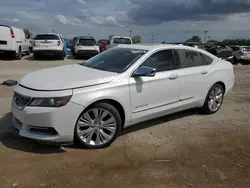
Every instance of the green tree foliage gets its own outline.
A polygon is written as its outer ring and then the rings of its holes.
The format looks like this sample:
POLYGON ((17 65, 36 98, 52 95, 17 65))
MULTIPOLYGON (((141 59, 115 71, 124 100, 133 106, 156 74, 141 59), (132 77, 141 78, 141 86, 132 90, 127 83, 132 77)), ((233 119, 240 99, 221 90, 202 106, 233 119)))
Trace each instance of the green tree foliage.
POLYGON ((201 42, 201 38, 198 36, 193 36, 193 37, 185 41, 186 42, 201 42))
POLYGON ((132 39, 133 43, 141 43, 141 37, 138 35, 134 36, 132 39))
POLYGON ((226 39, 221 42, 224 43, 226 45, 243 45, 250 46, 250 39, 226 39))

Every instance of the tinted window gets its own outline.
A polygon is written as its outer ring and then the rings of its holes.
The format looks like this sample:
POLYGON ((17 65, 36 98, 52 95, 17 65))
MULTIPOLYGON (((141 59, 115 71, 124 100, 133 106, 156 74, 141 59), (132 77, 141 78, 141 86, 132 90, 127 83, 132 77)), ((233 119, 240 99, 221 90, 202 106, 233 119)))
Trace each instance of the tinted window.
POLYGON ((108 41, 106 40, 100 40, 99 39, 98 44, 107 44, 108 41))
POLYGON ((184 68, 199 66, 203 65, 203 60, 200 54, 197 52, 189 50, 178 50, 180 58, 181 63, 181 67, 184 68))
POLYGON ((35 38, 35 40, 59 40, 58 36, 56 35, 44 34, 46 35, 37 35, 35 38))
POLYGON ((239 47, 232 47, 230 48, 234 51, 238 51, 239 49, 239 47))
POLYGON ((93 39, 79 39, 78 44, 79 45, 84 45, 89 46, 96 45, 96 41, 93 39))
POLYGON ((250 52, 250 47, 242 47, 242 51, 250 52))
POLYGON ((148 51, 144 50, 143 50, 124 48, 113 48, 111 49, 106 51, 92 58, 88 61, 85 63, 80 64, 82 65, 86 65, 84 66, 104 71, 115 72, 120 73, 124 71, 129 67, 144 54, 148 51))
POLYGON ((172 50, 165 50, 157 52, 152 55, 146 60, 145 60, 141 66, 146 66, 150 67, 155 68, 157 72, 168 71, 166 70, 171 70, 175 69, 175 59, 172 50))
POLYGON ((204 66, 205 65, 210 65, 213 61, 214 60, 210 57, 204 54, 200 53, 201 57, 202 56, 204 66))
POLYGON ((113 41, 114 44, 131 44, 131 40, 127 38, 121 38, 123 37, 119 38, 114 38, 113 41))

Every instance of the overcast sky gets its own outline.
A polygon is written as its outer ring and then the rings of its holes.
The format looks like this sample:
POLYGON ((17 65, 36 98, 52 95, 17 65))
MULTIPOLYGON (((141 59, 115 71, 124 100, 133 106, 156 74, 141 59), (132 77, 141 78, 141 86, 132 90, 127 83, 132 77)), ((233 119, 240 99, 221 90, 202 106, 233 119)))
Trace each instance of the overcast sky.
POLYGON ((55 31, 62 34, 66 37, 72 37, 76 35, 88 35, 88 32, 97 39, 103 38, 107 38, 110 34, 125 35, 129 36, 129 30, 132 30, 132 35, 140 35, 144 42, 149 42, 153 33, 157 42, 165 41, 172 42, 176 42, 184 40, 194 35, 198 35, 203 38, 204 36, 204 30, 209 30, 208 34, 211 38, 219 40, 226 38, 250 38, 250 0, 0 0, 0 23, 12 25, 17 27, 30 29, 34 34, 39 33, 55 31))

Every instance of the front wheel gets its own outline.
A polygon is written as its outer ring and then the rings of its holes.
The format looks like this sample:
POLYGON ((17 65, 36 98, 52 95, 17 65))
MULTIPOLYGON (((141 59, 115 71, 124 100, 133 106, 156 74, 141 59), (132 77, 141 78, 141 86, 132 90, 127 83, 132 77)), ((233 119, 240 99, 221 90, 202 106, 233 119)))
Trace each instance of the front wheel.
POLYGON ((80 116, 76 124, 75 129, 75 141, 80 144, 83 148, 90 149, 94 149, 103 148, 109 146, 118 136, 121 130, 122 124, 121 118, 116 108, 113 106, 107 103, 99 103, 85 110, 80 116))
POLYGON ((220 108, 223 102, 224 98, 224 92, 225 92, 223 88, 220 84, 214 84, 210 89, 206 97, 205 103, 204 104, 202 108, 202 111, 207 114, 213 114, 217 112, 220 108))

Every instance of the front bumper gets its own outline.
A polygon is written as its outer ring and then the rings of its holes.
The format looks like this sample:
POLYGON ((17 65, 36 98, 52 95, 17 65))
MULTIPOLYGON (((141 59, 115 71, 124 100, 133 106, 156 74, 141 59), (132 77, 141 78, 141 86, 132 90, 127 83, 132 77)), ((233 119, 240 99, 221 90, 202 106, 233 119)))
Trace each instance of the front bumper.
POLYGON ((17 109, 15 101, 12 101, 11 111, 13 116, 13 124, 19 131, 20 136, 21 136, 37 140, 58 143, 72 142, 74 138, 74 131, 75 125, 79 116, 85 108, 78 104, 72 102, 68 102, 65 106, 59 108, 41 107, 33 107, 27 106, 22 109, 17 109))
POLYGON ((92 57, 98 54, 100 52, 96 50, 78 50, 76 53, 76 55, 80 57, 80 56, 84 57, 82 56, 91 57, 92 57))

